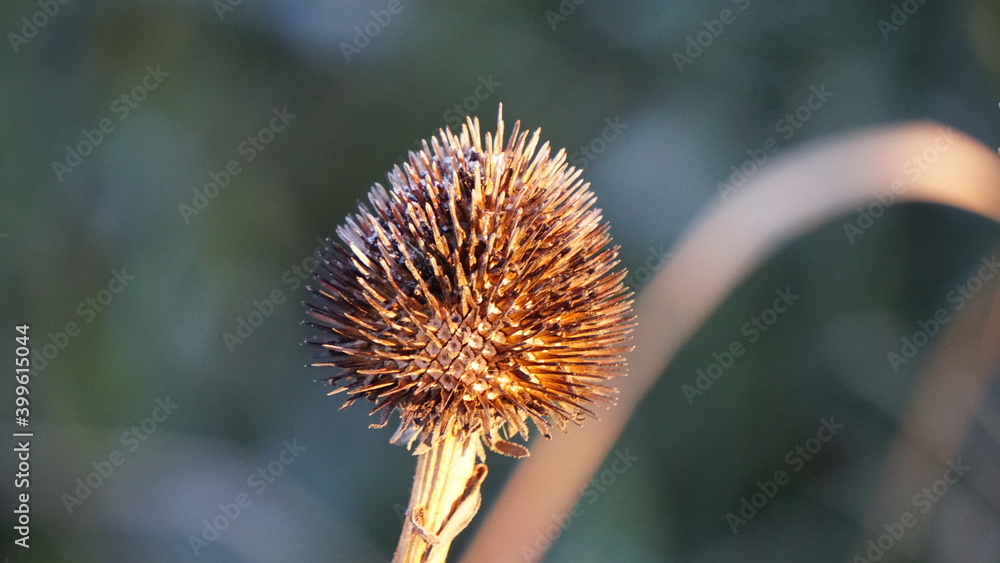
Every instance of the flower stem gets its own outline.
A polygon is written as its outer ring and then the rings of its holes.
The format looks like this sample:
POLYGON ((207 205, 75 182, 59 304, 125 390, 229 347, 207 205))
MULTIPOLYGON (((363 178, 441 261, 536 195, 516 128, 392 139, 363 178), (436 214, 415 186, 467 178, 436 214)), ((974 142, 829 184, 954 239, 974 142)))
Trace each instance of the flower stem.
POLYGON ((447 435, 418 456, 417 469, 400 539, 392 563, 439 563, 445 561, 452 541, 469 523, 479 508, 481 501, 480 486, 487 472, 486 464, 476 463, 475 436, 462 440, 453 435, 447 435))

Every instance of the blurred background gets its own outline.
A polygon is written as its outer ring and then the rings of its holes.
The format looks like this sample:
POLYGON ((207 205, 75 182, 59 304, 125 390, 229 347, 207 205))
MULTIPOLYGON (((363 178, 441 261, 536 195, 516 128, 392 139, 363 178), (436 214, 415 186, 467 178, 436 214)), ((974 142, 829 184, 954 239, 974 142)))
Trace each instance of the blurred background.
MULTIPOLYGON (((1000 141, 1000 8, 994 1, 805 3, 775 7, 749 0, 698 2, 514 1, 484 5, 377 0, 359 2, 141 1, 44 0, 2 3, 0 17, 0 315, 4 369, 12 374, 17 324, 28 323, 34 355, 30 392, 30 550, 15 546, 14 380, 4 382, 3 549, 4 561, 388 561, 395 546, 416 460, 388 442, 392 429, 371 430, 364 406, 338 412, 342 399, 325 396, 321 370, 306 368, 303 282, 318 244, 417 141, 472 114, 491 130, 501 101, 508 119, 536 129, 586 171, 638 291, 652 277, 696 212, 719 199, 739 167, 752 176, 762 146, 774 160, 803 143, 848 130, 910 120, 939 120, 995 148, 1000 141)), ((868 517, 882 466, 935 340, 900 365, 888 359, 939 308, 956 313, 950 294, 1000 248, 1000 225, 965 212, 931 205, 894 205, 860 235, 847 237, 846 216, 782 249, 738 288, 680 353, 645 401, 614 450, 630 459, 624 470, 613 452, 583 499, 585 510, 558 530, 546 561, 850 561, 886 530, 868 517), (736 340, 747 349, 703 395, 690 402, 683 391, 736 340), (743 328, 787 287, 801 297, 753 340, 743 328), (730 518, 780 469, 791 478, 741 525, 730 518), (844 428, 810 455, 789 454, 813 439, 831 416, 844 428)), ((969 472, 933 495, 932 512, 915 509, 919 549, 887 549, 882 561, 1000 561, 1000 386, 994 371, 986 390, 969 403, 974 419, 955 449, 969 472)), ((492 454, 483 507, 496 497, 515 463, 492 454)), ((984 281, 966 306, 990 308, 998 284, 984 281)), ((481 515, 453 548, 456 558, 473 533, 481 515)))

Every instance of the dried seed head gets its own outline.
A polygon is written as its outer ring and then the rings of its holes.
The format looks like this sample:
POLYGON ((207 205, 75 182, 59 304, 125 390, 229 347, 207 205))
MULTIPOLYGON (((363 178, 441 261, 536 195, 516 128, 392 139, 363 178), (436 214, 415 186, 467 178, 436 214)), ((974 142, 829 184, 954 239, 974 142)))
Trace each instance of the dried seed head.
POLYGON ((496 135, 481 139, 478 120, 468 119, 458 136, 446 127, 388 175, 391 191, 376 183, 369 195, 371 208, 364 206, 337 229, 339 243, 328 239, 310 289, 317 299, 307 312, 323 336, 309 343, 325 350, 312 365, 339 368, 339 373, 325 380, 349 395, 345 407, 363 397, 375 403, 382 427, 397 408, 402 422, 392 441, 418 445, 418 452, 450 433, 480 438, 495 451, 516 456, 527 455, 527 449, 502 439, 518 434, 527 439, 529 417, 546 437, 552 424, 564 429, 566 421, 581 422, 593 403, 612 402, 616 390, 601 383, 626 371, 624 359, 633 322, 624 269, 615 271, 618 247, 610 247, 609 228, 579 170, 567 164, 564 150, 552 155, 547 142, 538 148, 540 129, 530 136, 516 125, 504 147, 502 106, 496 135))

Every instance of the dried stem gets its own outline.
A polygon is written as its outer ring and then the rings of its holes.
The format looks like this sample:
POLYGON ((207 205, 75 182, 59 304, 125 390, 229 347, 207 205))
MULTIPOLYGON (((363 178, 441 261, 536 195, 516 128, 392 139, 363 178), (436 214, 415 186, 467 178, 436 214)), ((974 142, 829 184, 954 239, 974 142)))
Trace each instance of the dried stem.
POLYGON ((400 539, 392 563, 433 563, 445 561, 452 541, 469 523, 480 507, 481 501, 480 486, 487 472, 486 464, 476 463, 478 436, 462 439, 452 434, 443 438, 418 457, 417 469, 400 539))

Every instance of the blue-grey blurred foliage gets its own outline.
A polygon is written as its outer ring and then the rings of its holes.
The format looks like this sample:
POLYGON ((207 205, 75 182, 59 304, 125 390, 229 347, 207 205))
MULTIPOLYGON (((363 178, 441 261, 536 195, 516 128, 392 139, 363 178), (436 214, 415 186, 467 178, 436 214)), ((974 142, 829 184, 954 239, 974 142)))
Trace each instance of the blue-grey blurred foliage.
MULTIPOLYGON (((892 2, 611 2, 606 0, 484 3, 402 2, 389 19, 386 1, 43 1, 3 2, 0 16, 0 269, 2 358, 13 358, 15 323, 30 323, 33 346, 54 353, 31 379, 31 549, 14 547, 11 437, 3 443, 3 552, 12 561, 388 561, 395 544, 416 458, 387 442, 392 430, 371 430, 363 405, 338 413, 342 399, 326 397, 319 370, 307 368, 301 270, 318 245, 416 141, 472 112, 491 130, 498 105, 583 164, 639 289, 696 212, 720 197, 717 185, 771 136, 781 142, 777 159, 801 143, 851 129, 926 117, 951 125, 995 147, 1000 141, 1000 8, 990 0, 906 4, 917 8, 896 30, 879 29, 894 11, 892 2), (777 122, 807 102, 812 86, 834 94, 787 138, 777 122), (733 18, 680 72, 676 58, 727 9, 733 18), (110 131, 69 172, 52 169, 103 122, 110 131), (284 111, 293 116, 250 161, 244 142, 284 111), (117 450, 124 460, 79 504, 66 502, 117 450), (241 166, 215 198, 197 195, 232 159, 241 166), (195 553, 191 541, 214 519, 227 525, 195 553), (242 321, 263 321, 241 342, 224 340, 242 321), (179 405, 164 421, 142 423, 156 413, 158 399, 179 405), (220 510, 238 498, 250 502, 230 524, 220 510), (118 293, 106 291, 115 274, 135 277, 118 293), (267 469, 280 474, 269 483, 251 476, 267 469), (126 111, 121 95, 143 97, 126 111), (296 440, 296 457, 280 452, 296 440), (63 335, 70 321, 80 333, 63 335)), ((563 531, 547 561, 849 561, 880 465, 927 350, 895 373, 885 356, 945 301, 946 293, 1000 247, 1000 227, 978 216, 934 206, 896 205, 850 244, 839 220, 781 250, 733 294, 681 353, 643 405, 616 447, 640 458, 563 531), (846 427, 735 536, 724 517, 785 462, 785 453, 809 438, 829 415, 846 427), (742 334, 739 328, 788 286, 802 298, 691 406, 680 389, 742 334)), ((937 510, 924 562, 961 543, 970 560, 1000 551, 998 387, 994 384, 961 455, 981 472, 937 510)), ((493 455, 485 491, 487 509, 514 463, 493 455)), ((4 426, 13 432, 13 380, 0 385, 4 426)))

